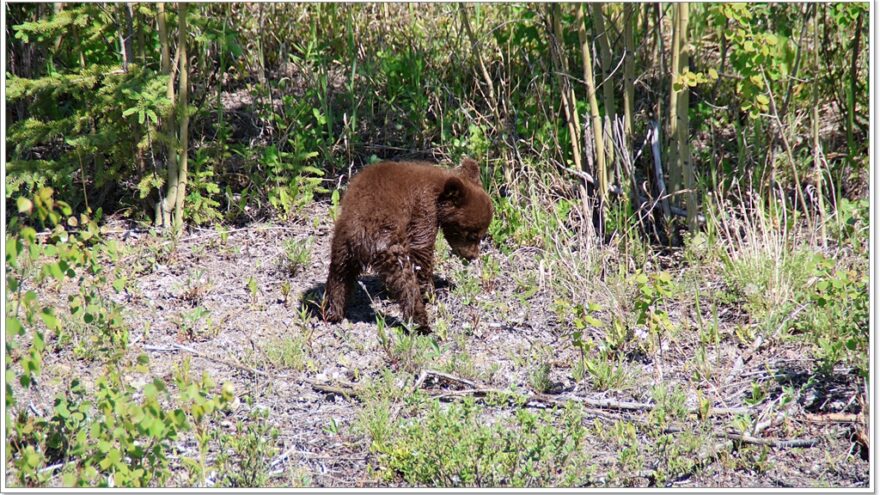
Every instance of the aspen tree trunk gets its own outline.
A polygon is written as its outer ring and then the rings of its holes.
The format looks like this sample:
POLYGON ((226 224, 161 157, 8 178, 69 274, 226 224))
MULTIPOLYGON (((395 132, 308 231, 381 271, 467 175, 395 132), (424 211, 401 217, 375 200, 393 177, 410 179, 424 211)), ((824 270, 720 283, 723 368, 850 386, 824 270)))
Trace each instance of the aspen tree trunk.
MULTIPOLYGON (((698 195, 696 189, 695 171, 690 152, 689 141, 689 117, 688 113, 689 101, 689 91, 687 86, 685 85, 678 97, 677 102, 678 108, 676 113, 679 120, 677 128, 678 136, 678 149, 679 169, 684 177, 685 185, 688 190, 687 195, 687 219, 690 232, 697 232, 698 195)), ((680 48, 678 74, 684 73, 688 66, 689 55, 687 34, 689 15, 689 4, 684 2, 676 5, 679 13, 676 29, 679 33, 680 48)))
POLYGON ((818 37, 819 25, 818 5, 814 10, 814 27, 813 40, 814 62, 814 81, 812 91, 812 103, 813 167, 814 180, 818 205, 818 221, 821 231, 821 240, 823 247, 827 247, 827 235, 825 221, 824 191, 823 184, 824 183, 821 162, 821 145, 819 136, 818 83, 821 72, 819 53, 819 41, 818 37))
POLYGON ((551 45, 551 54, 554 56, 559 74, 559 80, 565 114, 569 130, 572 146, 573 160, 578 171, 583 171, 580 143, 580 128, 573 91, 567 77, 568 69, 564 52, 563 37, 561 25, 561 12, 558 4, 551 4, 550 9, 550 19, 553 41, 551 45))
MULTIPOLYGON (((171 226, 171 217, 170 213, 176 202, 176 196, 178 188, 177 138, 175 134, 173 112, 164 123, 162 131, 166 138, 167 160, 168 164, 167 171, 165 198, 159 200, 156 209, 156 226, 167 228, 171 226)), ((171 66, 170 51, 170 42, 166 22, 165 4, 160 2, 157 6, 158 18, 158 28, 161 48, 160 55, 160 71, 169 76, 166 91, 166 96, 170 101, 174 101, 175 96, 171 66)))
MULTIPOLYGON (((565 55, 563 34, 561 24, 561 9, 559 4, 552 4, 548 10, 550 14, 549 18, 551 35, 551 57, 555 59, 561 93, 569 131, 575 168, 580 172, 584 171, 582 160, 581 141, 581 132, 574 90, 568 78, 568 66, 565 55)), ((590 206, 585 182, 580 182, 578 188, 581 199, 582 216, 586 219, 592 218, 593 211, 590 206)))
POLYGON ((625 3, 623 16, 624 28, 623 32, 625 49, 624 64, 624 125, 626 145, 629 150, 633 150, 632 134, 633 130, 634 94, 634 50, 633 25, 637 20, 637 11, 635 11, 630 3, 625 3))
MULTIPOLYGON (((591 3, 594 39, 596 39, 599 49, 601 68, 603 78, 602 81, 603 97, 606 117, 613 118, 616 113, 616 106, 614 96, 614 85, 611 78, 611 58, 610 49, 603 11, 603 4, 599 3, 591 3)), ((606 146, 605 149, 607 158, 605 162, 609 165, 614 164, 614 153, 613 146, 606 146)))
POLYGON ((185 196, 188 168, 188 130, 189 118, 187 109, 188 87, 188 56, 186 48, 187 25, 186 18, 187 4, 182 2, 178 4, 178 27, 179 77, 179 85, 177 109, 180 113, 179 150, 179 173, 174 213, 174 229, 178 232, 183 228, 183 207, 185 196))
MULTIPOLYGON (((654 16, 654 32, 655 38, 654 63, 658 64, 660 69, 659 83, 661 88, 666 84, 666 79, 668 72, 668 65, 666 57, 665 46, 663 32, 663 11, 660 2, 653 4, 654 16)), ((654 115, 658 124, 655 130, 657 142, 660 150, 666 151, 666 134, 664 134, 664 120, 666 112, 663 105, 664 99, 661 90, 655 102, 654 115)), ((659 184, 654 184, 659 193, 659 184)), ((666 219, 670 218, 667 214, 666 219)))
MULTIPOLYGON (((667 151, 667 159, 669 178, 669 190, 671 194, 681 190, 681 170, 679 166, 679 148, 678 129, 680 122, 679 112, 681 107, 678 102, 682 92, 686 93, 686 88, 681 88, 685 91, 676 90, 676 80, 680 73, 681 45, 681 31, 679 27, 680 10, 675 3, 672 7, 673 30, 671 52, 672 59, 671 64, 669 116, 668 126, 669 130, 669 137, 667 151)), ((673 202, 678 203, 675 196, 673 202)))
POLYGON ((608 191, 606 156, 604 149, 604 141, 602 137, 602 130, 603 126, 598 106, 596 94, 596 88, 592 66, 592 60, 590 48, 585 29, 583 5, 579 4, 576 8, 576 20, 581 51, 584 78, 590 110, 591 122, 591 128, 594 134, 594 148, 596 156, 596 168, 594 172, 598 184, 599 196, 603 205, 608 191))
POLYGON ((846 132, 847 141, 849 152, 849 160, 854 166, 856 150, 854 133, 855 121, 855 111, 857 87, 858 67, 858 63, 860 50, 863 16, 863 12, 860 11, 856 22, 855 31, 855 38, 853 43, 849 86, 847 92, 847 109, 846 132))
MULTIPOLYGON (((634 49, 633 26, 638 20, 638 10, 634 9, 630 3, 624 3, 623 18, 624 27, 623 31, 625 52, 624 63, 624 148, 629 155, 626 161, 631 162, 634 153, 633 130, 634 95, 634 49)), ((628 173, 632 174, 628 181, 621 178, 621 187, 628 190, 626 196, 630 198, 632 210, 636 211, 638 207, 638 195, 635 187, 636 181, 635 174, 635 164, 628 168, 628 173)))
POLYGON ((132 47, 134 35, 133 34, 133 22, 131 14, 130 6, 123 3, 118 5, 118 12, 122 19, 119 28, 119 32, 121 55, 123 60, 122 67, 124 72, 128 72, 128 64, 133 61, 133 51, 132 47))
POLYGON ((137 21, 136 46, 136 52, 135 56, 140 62, 141 66, 146 65, 145 54, 145 27, 146 19, 144 15, 137 10, 137 7, 130 7, 133 11, 134 16, 137 21))

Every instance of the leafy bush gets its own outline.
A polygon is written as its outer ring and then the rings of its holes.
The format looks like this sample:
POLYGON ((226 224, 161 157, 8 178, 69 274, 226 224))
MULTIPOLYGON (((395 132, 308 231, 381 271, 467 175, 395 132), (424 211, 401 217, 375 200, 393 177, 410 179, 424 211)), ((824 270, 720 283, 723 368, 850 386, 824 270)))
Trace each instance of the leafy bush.
POLYGON ((122 307, 112 302, 105 293, 108 284, 117 292, 125 289, 125 279, 104 269, 103 257, 112 263, 120 253, 116 242, 102 239, 94 220, 84 216, 61 219, 71 211, 67 204, 54 199, 52 190, 40 189, 32 199, 18 198, 21 216, 12 219, 6 241, 7 310, 6 371, 6 416, 9 429, 6 445, 14 481, 23 486, 43 486, 60 469, 64 486, 101 486, 132 487, 163 486, 172 474, 168 453, 179 436, 194 426, 198 436, 206 418, 232 399, 231 386, 224 386, 219 394, 211 395, 214 384, 208 379, 193 383, 183 372, 178 382, 184 407, 169 410, 165 405, 173 399, 162 380, 148 376, 147 355, 139 356, 133 369, 127 364, 128 334, 122 307), (56 397, 49 417, 33 413, 27 408, 18 408, 14 383, 25 389, 32 387, 42 371, 42 360, 48 343, 59 347, 73 342, 74 357, 98 361, 108 369, 106 374, 98 377, 91 392, 77 379, 72 380, 65 394, 56 397), (61 318, 51 306, 42 306, 35 290, 48 283, 59 283, 75 279, 78 288, 69 298, 69 316, 61 318), (37 240, 35 229, 22 222, 44 222, 53 227, 44 243, 37 240), (129 383, 132 375, 143 375, 147 384, 139 390, 129 383), (68 233, 63 225, 79 227, 68 233))
POLYGON ((833 261, 823 259, 818 262, 815 272, 816 282, 809 288, 805 289, 805 310, 796 323, 796 328, 804 332, 817 347, 815 353, 821 364, 820 369, 828 373, 837 362, 853 363, 863 376, 868 374, 869 342, 869 306, 868 273, 862 269, 847 269, 836 266, 833 261))
POLYGON ((255 408, 249 415, 249 422, 237 421, 233 433, 217 433, 220 452, 217 459, 217 469, 218 479, 214 486, 240 488, 266 487, 269 481, 270 462, 278 450, 275 444, 279 435, 278 429, 270 425, 267 420, 269 412, 265 409, 255 408))
POLYGON ((586 434, 581 413, 574 407, 564 410, 557 420, 550 411, 536 414, 526 410, 517 410, 509 420, 498 419, 491 421, 481 418, 481 408, 471 399, 445 408, 437 401, 432 402, 428 411, 416 418, 399 421, 390 439, 373 437, 372 450, 378 457, 378 474, 388 481, 400 477, 405 482, 419 486, 462 487, 498 487, 579 486, 589 480, 584 468, 588 457, 582 448, 586 434))

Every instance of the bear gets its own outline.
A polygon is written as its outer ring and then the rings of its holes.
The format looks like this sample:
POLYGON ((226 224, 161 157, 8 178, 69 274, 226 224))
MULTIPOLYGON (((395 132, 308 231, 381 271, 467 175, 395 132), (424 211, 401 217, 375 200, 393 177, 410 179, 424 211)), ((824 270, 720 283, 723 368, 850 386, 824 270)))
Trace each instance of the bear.
POLYGON ((479 167, 476 161, 465 157, 456 169, 445 169, 426 162, 382 162, 369 165, 353 177, 342 199, 331 243, 331 257, 324 298, 324 320, 331 322, 341 322, 354 283, 361 272, 367 268, 374 269, 400 305, 403 319, 412 322, 419 333, 431 333, 424 301, 433 291, 433 268, 434 248, 438 230, 442 231, 454 255, 469 261, 478 257, 480 245, 486 234, 493 215, 492 201, 482 186, 479 167))

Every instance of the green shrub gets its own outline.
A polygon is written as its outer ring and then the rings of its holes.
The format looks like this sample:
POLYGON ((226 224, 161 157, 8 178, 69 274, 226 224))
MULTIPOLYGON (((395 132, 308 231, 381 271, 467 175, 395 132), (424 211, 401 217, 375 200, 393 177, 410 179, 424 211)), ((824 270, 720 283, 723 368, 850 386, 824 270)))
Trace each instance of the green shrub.
POLYGON ((388 482, 398 478, 411 485, 446 487, 501 487, 580 486, 588 481, 586 461, 589 457, 583 450, 586 433, 580 411, 575 407, 568 408, 559 415, 547 411, 536 414, 526 410, 517 410, 511 418, 490 420, 481 416, 481 409, 472 399, 445 407, 435 400, 425 413, 416 418, 399 420, 389 436, 373 439, 371 450, 378 456, 378 476, 388 482))
POLYGON ((268 423, 269 410, 256 408, 249 414, 248 422, 236 421, 234 432, 218 434, 219 453, 216 461, 218 478, 214 486, 238 488, 246 488, 267 487, 271 460, 278 452, 276 444, 280 431, 268 423))

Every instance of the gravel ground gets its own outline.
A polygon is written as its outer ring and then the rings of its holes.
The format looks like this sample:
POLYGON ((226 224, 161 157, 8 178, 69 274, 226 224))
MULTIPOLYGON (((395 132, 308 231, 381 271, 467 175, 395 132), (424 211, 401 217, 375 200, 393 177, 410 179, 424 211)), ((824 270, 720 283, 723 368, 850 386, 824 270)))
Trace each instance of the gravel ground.
MULTIPOLYGON (((328 268, 331 222, 327 204, 317 203, 288 224, 257 224, 230 230, 226 241, 213 229, 190 231, 169 254, 162 254, 164 240, 145 233, 113 234, 130 249, 122 262, 130 272, 130 289, 114 296, 124 306, 131 331, 130 355, 149 354, 151 373, 172 383, 174 366, 189 357, 194 377, 205 371, 218 383, 233 383, 238 405, 215 427, 228 429, 235 420, 248 421, 250 408, 267 408, 269 422, 280 431, 271 467, 271 484, 281 487, 303 482, 326 487, 377 486, 369 466, 376 466, 366 436, 353 427, 363 404, 357 400, 314 387, 314 383, 360 385, 380 376, 386 370, 420 372, 385 352, 378 337, 376 313, 385 315, 392 323, 399 310, 373 275, 362 276, 346 321, 337 325, 324 324, 304 300, 320 296, 328 268), (272 366, 270 343, 286 337, 301 337, 307 344, 302 370, 272 366), (284 242, 290 239, 313 242, 309 261, 293 275, 284 260, 284 242), (208 312, 187 331, 181 317, 199 306, 208 312), (282 289, 288 283, 291 290, 285 299, 282 289)), ((440 253, 437 271, 437 301, 428 308, 433 318, 440 314, 447 323, 447 339, 436 339, 438 354, 433 359, 435 371, 447 364, 451 374, 472 380, 476 387, 529 390, 529 375, 538 360, 550 364, 548 393, 561 398, 651 402, 650 387, 659 382, 686 386, 689 406, 696 405, 693 363, 698 341, 695 330, 684 330, 657 356, 632 356, 628 364, 633 376, 625 389, 598 393, 587 380, 574 381, 571 371, 578 353, 572 346, 567 322, 556 321, 548 269, 535 249, 524 248, 507 255, 491 248, 488 253, 497 263, 497 276, 482 280, 473 300, 465 302, 454 280, 481 276, 480 262, 466 266, 440 253), (525 299, 520 283, 530 277, 539 288, 525 299), (468 366, 448 364, 465 358, 468 366)), ((814 364, 796 340, 769 342, 752 354, 732 336, 735 328, 749 317, 733 306, 719 308, 721 343, 706 356, 715 364, 718 379, 703 381, 699 389, 714 399, 714 407, 742 407, 754 381, 769 383, 768 394, 777 399, 782 388, 773 378, 802 388, 782 421, 774 422, 757 436, 768 439, 809 438, 818 440, 813 448, 767 448, 767 469, 759 472, 739 462, 743 446, 727 444, 720 455, 705 459, 703 467, 669 485, 687 487, 867 486, 869 469, 854 438, 856 424, 821 422, 830 413, 858 413, 859 380, 847 370, 804 386, 814 364), (725 381, 743 355, 747 358, 730 381, 725 381)), ((41 387, 23 394, 22 404, 31 404, 37 412, 51 410, 51 399, 76 375, 89 385, 103 370, 62 350, 46 355, 41 387)), ((613 442, 590 438, 597 473, 612 469, 619 447, 613 442)), ((617 420, 644 422, 647 412, 604 409, 586 415, 609 425, 617 420)), ((40 296, 64 302, 71 287, 62 287, 40 296)), ((672 322, 693 319, 686 309, 671 308, 672 322)), ((485 406, 485 416, 510 414, 508 408, 485 406)), ((181 441, 179 455, 194 455, 194 446, 181 441)), ((650 486, 652 479, 633 477, 627 484, 650 486)), ((642 469, 651 470, 661 459, 646 458, 642 469)), ((729 418, 719 418, 715 424, 721 432, 729 418)), ((172 482, 187 484, 182 470, 172 482)), ((681 262, 667 259, 673 271, 681 262)))

